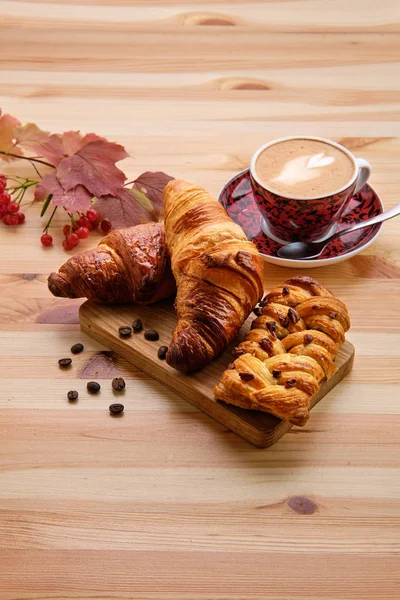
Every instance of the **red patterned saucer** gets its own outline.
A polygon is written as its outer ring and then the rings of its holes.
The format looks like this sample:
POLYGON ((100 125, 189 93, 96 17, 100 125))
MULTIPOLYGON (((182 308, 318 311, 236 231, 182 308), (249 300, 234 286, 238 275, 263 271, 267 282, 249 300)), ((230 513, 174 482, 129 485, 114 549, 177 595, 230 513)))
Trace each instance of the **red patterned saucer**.
MULTIPOLYGON (((266 261, 288 267, 308 268, 338 263, 356 255, 369 246, 377 237, 380 231, 381 224, 374 225, 345 235, 329 243, 320 258, 309 260, 293 260, 280 258, 275 254, 282 245, 266 236, 260 226, 260 213, 254 198, 250 181, 249 168, 232 177, 219 194, 219 201, 225 208, 232 219, 242 227, 249 240, 253 241, 266 261)), ((336 231, 342 230, 356 223, 370 218, 383 212, 383 206, 377 194, 367 183, 352 199, 339 221, 336 231)))

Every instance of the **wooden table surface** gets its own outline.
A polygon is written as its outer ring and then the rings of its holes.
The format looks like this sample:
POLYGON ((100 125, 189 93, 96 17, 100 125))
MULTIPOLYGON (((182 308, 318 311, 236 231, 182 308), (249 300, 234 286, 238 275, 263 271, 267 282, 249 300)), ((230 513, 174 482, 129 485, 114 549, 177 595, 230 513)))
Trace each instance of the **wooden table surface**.
MULTIPOLYGON (((0 228, 0 600, 71 598, 186 600, 253 600, 263 598, 282 600, 397 600, 400 596, 400 458, 399 447, 400 421, 400 218, 384 225, 381 236, 366 252, 342 264, 309 272, 346 301, 353 319, 349 338, 358 349, 353 373, 317 407, 305 429, 294 429, 272 448, 262 451, 249 445, 168 390, 79 332, 77 317, 78 301, 54 299, 46 289, 46 276, 66 259, 58 232, 55 248, 40 247, 40 218, 32 208, 22 229, 0 228), (127 379, 124 418, 109 418, 109 378, 118 374, 127 379), (60 371, 56 363, 76 341, 83 341, 86 351, 75 359, 71 374, 60 371), (102 380, 101 396, 89 397, 84 390, 88 379, 102 380), (69 406, 65 394, 70 388, 83 391, 77 406, 69 406)), ((0 2, 1 85, 0 104, 4 110, 53 132, 74 129, 93 131, 125 145, 132 156, 123 165, 130 178, 156 168, 203 185, 215 194, 230 176, 247 165, 257 146, 274 137, 301 133, 332 137, 373 163, 372 182, 387 208, 399 201, 400 165, 400 4, 395 0, 372 2, 357 0, 219 1, 73 0, 61 2, 0 2)), ((267 289, 295 272, 268 265, 264 271, 267 289)), ((24 165, 13 163, 6 172, 31 173, 24 165)))

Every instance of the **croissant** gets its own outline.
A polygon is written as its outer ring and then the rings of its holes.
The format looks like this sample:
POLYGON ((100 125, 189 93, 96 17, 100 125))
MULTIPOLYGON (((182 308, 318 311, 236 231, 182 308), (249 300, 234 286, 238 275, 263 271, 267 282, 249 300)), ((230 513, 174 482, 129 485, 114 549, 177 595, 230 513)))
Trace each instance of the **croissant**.
POLYGON ((172 269, 177 285, 176 307, 178 323, 171 340, 166 359, 169 365, 179 370, 188 372, 200 369, 210 362, 226 348, 263 294, 262 278, 263 272, 262 260, 254 244, 248 241, 242 229, 231 220, 222 206, 204 189, 184 181, 172 180, 167 185, 164 191, 165 224, 167 241, 171 257, 172 269))
POLYGON ((318 391, 321 379, 332 377, 336 369, 333 361, 350 325, 349 317, 346 306, 311 277, 297 276, 288 280, 265 296, 256 312, 258 316, 252 323, 251 328, 244 340, 233 352, 236 359, 223 374, 221 380, 214 389, 215 398, 245 408, 268 412, 282 419, 301 426, 308 422, 311 397, 318 391))
POLYGON ((102 239, 96 248, 73 256, 59 269, 58 273, 51 273, 48 279, 49 290, 55 296, 74 298, 85 297, 90 300, 105 303, 123 303, 134 302, 140 304, 148 304, 172 296, 175 292, 175 282, 171 271, 169 254, 167 249, 164 228, 161 223, 149 223, 124 229, 112 231, 102 239))

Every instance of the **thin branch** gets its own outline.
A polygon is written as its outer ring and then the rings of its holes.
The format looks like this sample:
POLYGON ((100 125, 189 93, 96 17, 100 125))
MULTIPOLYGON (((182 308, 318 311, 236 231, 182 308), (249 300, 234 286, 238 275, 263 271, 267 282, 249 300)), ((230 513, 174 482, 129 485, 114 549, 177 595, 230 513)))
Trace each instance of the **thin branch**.
POLYGON ((47 232, 48 229, 54 216, 56 211, 58 207, 59 206, 55 206, 55 207, 52 213, 50 218, 47 223, 43 231, 46 232, 47 232))
POLYGON ((38 169, 33 161, 33 159, 31 158, 29 158, 29 161, 35 170, 37 174, 40 178, 41 179, 42 177, 39 171, 38 170, 38 169))
POLYGON ((23 156, 19 156, 15 154, 3 151, 0 151, 0 154, 7 156, 8 156, 19 159, 23 159, 36 162, 37 163, 42 164, 46 166, 51 166, 49 167, 56 168, 51 164, 47 162, 36 158, 32 158, 23 156))

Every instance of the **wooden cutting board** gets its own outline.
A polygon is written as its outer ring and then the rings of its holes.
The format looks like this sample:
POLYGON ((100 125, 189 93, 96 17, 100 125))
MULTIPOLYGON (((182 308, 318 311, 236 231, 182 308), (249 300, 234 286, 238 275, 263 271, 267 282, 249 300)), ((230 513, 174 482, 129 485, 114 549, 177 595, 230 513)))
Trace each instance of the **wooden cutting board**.
MULTIPOLYGON (((80 321, 82 330, 182 396, 194 405, 257 447, 264 448, 273 444, 290 429, 292 425, 273 416, 259 411, 246 410, 214 400, 213 389, 219 380, 223 371, 232 360, 232 350, 242 339, 249 328, 251 322, 255 317, 251 315, 236 338, 223 355, 201 371, 190 374, 183 374, 168 366, 165 361, 157 358, 157 351, 159 346, 168 344, 177 321, 172 302, 167 301, 148 307, 132 305, 109 306, 86 302, 80 307, 80 321), (131 337, 123 339, 118 334, 119 327, 123 325, 131 325, 136 318, 142 319, 144 330, 139 333, 133 333, 131 337), (158 342, 145 341, 143 333, 145 329, 156 329, 161 337, 158 342)), ((319 392, 311 400, 314 407, 352 368, 355 349, 347 340, 340 350, 336 358, 337 372, 329 381, 322 382, 319 392)))

